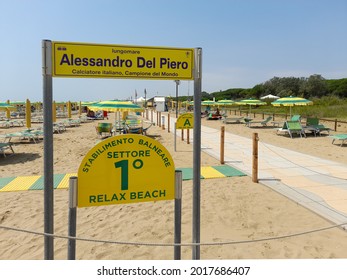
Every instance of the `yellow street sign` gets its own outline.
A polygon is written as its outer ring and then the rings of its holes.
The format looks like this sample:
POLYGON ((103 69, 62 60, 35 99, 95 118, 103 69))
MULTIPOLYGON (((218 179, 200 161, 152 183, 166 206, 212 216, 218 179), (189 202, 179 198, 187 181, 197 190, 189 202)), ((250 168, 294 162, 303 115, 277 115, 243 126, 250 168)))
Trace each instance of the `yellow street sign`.
POLYGON ((170 154, 164 146, 159 142, 149 137, 135 134, 125 134, 108 138, 98 144, 90 150, 81 162, 78 172, 78 207, 84 207, 117 204, 133 203, 174 199, 175 191, 175 169, 173 160, 170 154))
POLYGON ((65 42, 52 42, 53 77, 66 77, 115 78, 152 79, 185 80, 190 80, 194 79, 193 74, 194 49, 184 48, 146 47, 138 46, 109 45, 97 44, 92 44, 65 42))
POLYGON ((185 113, 185 114, 180 115, 177 120, 176 125, 176 129, 192 129, 194 125, 194 119, 193 114, 189 113, 185 113))

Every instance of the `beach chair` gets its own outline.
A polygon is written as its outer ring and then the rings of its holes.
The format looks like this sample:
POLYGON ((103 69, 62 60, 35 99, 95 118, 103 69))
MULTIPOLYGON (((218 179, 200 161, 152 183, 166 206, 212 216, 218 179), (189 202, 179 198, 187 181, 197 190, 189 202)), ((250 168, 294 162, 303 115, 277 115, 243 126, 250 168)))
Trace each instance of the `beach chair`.
POLYGON ((266 127, 268 123, 272 120, 272 116, 267 117, 265 120, 259 121, 249 121, 246 123, 248 127, 251 127, 252 124, 256 124, 260 125, 264 127, 265 125, 266 127))
POLYGON ((319 119, 317 118, 307 118, 306 123, 306 128, 313 131, 316 134, 314 135, 318 134, 321 135, 321 132, 327 132, 328 136, 330 133, 331 129, 327 127, 326 128, 323 124, 319 124, 319 119))
POLYGON ((0 136, 6 139, 5 140, 5 141, 10 142, 12 138, 19 138, 19 140, 24 140, 26 139, 30 141, 32 140, 35 144, 37 140, 40 140, 40 137, 43 137, 43 131, 41 130, 36 130, 28 129, 20 132, 8 133, 0 136))
POLYGON ((209 113, 208 117, 207 115, 207 120, 220 120, 222 119, 222 115, 219 114, 209 113))
POLYGON ((347 134, 335 134, 337 135, 328 136, 332 138, 333 138, 332 143, 333 145, 335 141, 336 140, 340 140, 341 142, 340 146, 342 146, 343 145, 346 140, 347 142, 347 134))
POLYGON ((11 125, 9 121, 7 120, 3 121, 0 122, 0 127, 7 128, 9 128, 11 125))
POLYGON ((96 127, 96 131, 98 135, 98 136, 102 137, 106 135, 107 136, 112 136, 113 132, 113 127, 111 123, 98 123, 98 125, 96 127))
POLYGON ((143 132, 141 132, 145 135, 147 135, 147 130, 155 124, 152 122, 145 122, 147 121, 143 122, 143 132), (144 124, 147 124, 146 128, 145 126, 144 128, 144 124))
POLYGON ((6 150, 8 149, 11 150, 14 155, 14 151, 11 143, 7 142, 5 143, 0 143, 0 152, 3 153, 4 157, 6 157, 5 149, 6 150))
POLYGON ((81 120, 79 119, 66 119, 61 123, 63 123, 65 127, 75 127, 80 126, 81 122, 81 120))
POLYGON ((297 121, 301 122, 301 116, 299 115, 293 115, 290 120, 291 121, 297 121))
POLYGON ((291 138, 293 138, 293 134, 299 134, 302 139, 302 137, 303 135, 306 139, 306 135, 304 130, 300 122, 298 121, 286 121, 283 126, 282 128, 277 129, 277 133, 284 132, 284 133, 288 133, 291 138))
POLYGON ((63 122, 57 122, 53 123, 53 133, 61 133, 67 130, 66 129, 66 128, 63 122))
POLYGON ((243 124, 244 122, 245 126, 249 126, 249 124, 252 120, 253 122, 253 119, 247 116, 243 118, 243 124))
POLYGON ((222 120, 223 123, 228 124, 240 124, 242 122, 243 118, 244 117, 224 117, 222 120))
POLYGON ((143 134, 143 122, 139 119, 136 117, 137 118, 130 117, 125 120, 125 128, 124 133, 131 134, 143 134))

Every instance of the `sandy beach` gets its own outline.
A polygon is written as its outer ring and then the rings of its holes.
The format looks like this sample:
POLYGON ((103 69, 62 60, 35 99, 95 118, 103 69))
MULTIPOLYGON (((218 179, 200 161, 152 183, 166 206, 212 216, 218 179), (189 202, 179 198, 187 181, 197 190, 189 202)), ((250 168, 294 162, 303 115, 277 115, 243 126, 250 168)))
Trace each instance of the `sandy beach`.
MULTIPOLYGON (((231 245, 201 245, 201 259, 288 259, 347 258, 346 232, 338 228, 292 237, 250 243, 249 241, 290 235, 331 226, 330 222, 261 184, 252 183, 252 179, 246 176, 201 180, 201 243, 236 242, 231 245)), ((123 245, 86 241, 77 241, 77 259, 86 260, 106 260, 110 259, 135 260, 173 260, 173 247, 159 244, 173 244, 174 224, 174 201, 161 201, 144 203, 82 208, 78 208, 77 236, 88 239, 148 243, 158 243, 158 246, 135 245, 123 245)), ((223 125, 227 131, 250 138, 254 132, 258 133, 259 141, 287 148, 338 162, 347 163, 347 148, 331 144, 331 138, 325 136, 289 139, 289 137, 277 135, 273 127, 263 128, 249 128, 242 124, 224 124, 220 121, 210 121, 203 119, 201 124, 219 129, 223 125)), ((43 214, 43 191, 0 192, 0 225, 32 231, 43 232, 44 223, 43 214)), ((96 123, 101 121, 83 123, 76 127, 68 127, 64 133, 54 134, 54 174, 75 173, 86 153, 100 140, 95 131, 96 123)), ((0 178, 43 174, 43 142, 36 143, 18 142, 14 139, 15 155, 6 157, 0 156, 0 178)), ((40 260, 44 258, 44 240, 42 236, 0 229, 0 260, 40 260)), ((177 144, 177 152, 174 151, 174 139, 172 134, 157 126, 152 126, 147 133, 166 147, 171 154, 176 168, 193 166, 192 145, 178 139, 177 144)), ((54 190, 54 224, 55 234, 66 236, 68 223, 68 190, 54 190)), ((182 220, 182 243, 192 243, 192 181, 183 181, 182 220)), ((55 259, 67 259, 67 239, 54 238, 55 259)), ((220 165, 219 160, 210 156, 203 152, 201 158, 202 166, 220 165)), ((191 259, 191 246, 184 246, 182 250, 182 259, 191 259)), ((24 128, 0 128, 0 134, 17 131, 24 128)), ((339 133, 347 133, 347 127, 339 127, 339 133)), ((114 117, 111 113, 109 122, 114 122, 114 117)), ((43 124, 33 124, 34 128, 43 124)))

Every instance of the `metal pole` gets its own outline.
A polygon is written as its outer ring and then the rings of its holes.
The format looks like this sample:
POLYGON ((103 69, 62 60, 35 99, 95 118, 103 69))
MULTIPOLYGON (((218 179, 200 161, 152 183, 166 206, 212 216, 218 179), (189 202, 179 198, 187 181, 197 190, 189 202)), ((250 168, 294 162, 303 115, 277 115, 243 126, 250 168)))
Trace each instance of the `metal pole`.
MULTIPOLYGON (((78 177, 74 176, 69 178, 69 207, 68 228, 68 236, 75 237, 76 237, 77 212, 77 178, 78 177)), ((76 240, 74 239, 68 239, 68 260, 75 260, 76 258, 76 240)))
MULTIPOLYGON (((177 244, 181 244, 181 232, 182 210, 182 171, 180 170, 176 170, 175 173, 175 218, 174 239, 174 243, 177 244)), ((181 258, 181 246, 179 245, 175 245, 174 248, 174 259, 176 260, 180 260, 181 258)))
POLYGON ((177 138, 176 132, 177 134, 176 123, 175 121, 174 132, 174 150, 176 153, 177 149, 176 139, 177 141, 176 137, 177 138))
MULTIPOLYGON (((201 63, 202 57, 202 48, 195 48, 194 71, 194 120, 193 143, 193 215, 192 220, 193 218, 192 243, 200 243, 200 200, 201 192, 200 188, 201 160, 201 91, 202 79, 201 75, 202 67, 201 63)), ((193 245, 192 252, 192 258, 196 260, 200 259, 200 245, 193 245)))
MULTIPOLYGON (((44 232, 50 234, 54 234, 54 224, 53 201, 54 203, 53 194, 53 132, 52 109, 52 42, 48 40, 42 40, 42 50, 43 94, 43 108, 44 142, 44 232)), ((44 236, 44 260, 54 260, 54 247, 53 236, 44 236)))
POLYGON ((179 80, 175 80, 176 86, 176 118, 178 118, 178 86, 180 83, 180 81, 179 80))

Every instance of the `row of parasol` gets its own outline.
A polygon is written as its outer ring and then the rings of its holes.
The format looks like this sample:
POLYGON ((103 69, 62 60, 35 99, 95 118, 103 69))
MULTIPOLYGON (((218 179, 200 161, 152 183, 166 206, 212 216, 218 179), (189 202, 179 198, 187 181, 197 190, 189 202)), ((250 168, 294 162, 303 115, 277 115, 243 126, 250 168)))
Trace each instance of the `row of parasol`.
MULTIPOLYGON (((258 99, 249 98, 251 99, 246 99, 238 101, 228 100, 221 100, 217 101, 207 100, 201 102, 202 107, 203 106, 215 106, 224 107, 238 105, 248 105, 250 108, 250 114, 251 112, 251 107, 254 106, 258 106, 267 105, 267 103, 258 99)), ((291 96, 287 97, 279 98, 275 96, 274 97, 278 99, 270 103, 274 106, 286 106, 290 108, 290 115, 292 114, 291 110, 293 106, 304 106, 313 105, 313 102, 309 100, 304 98, 291 96)), ((190 101, 189 105, 194 105, 194 101, 190 101)))

